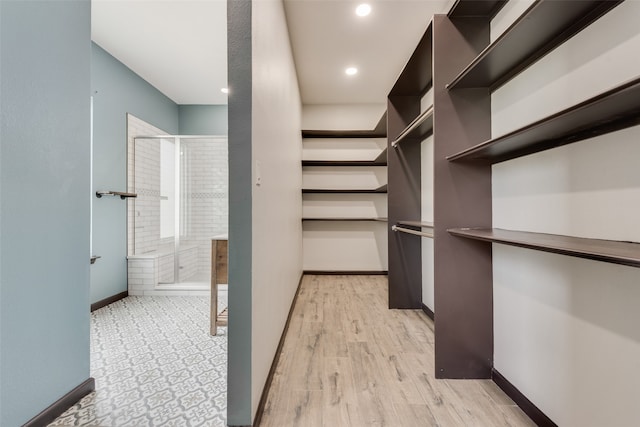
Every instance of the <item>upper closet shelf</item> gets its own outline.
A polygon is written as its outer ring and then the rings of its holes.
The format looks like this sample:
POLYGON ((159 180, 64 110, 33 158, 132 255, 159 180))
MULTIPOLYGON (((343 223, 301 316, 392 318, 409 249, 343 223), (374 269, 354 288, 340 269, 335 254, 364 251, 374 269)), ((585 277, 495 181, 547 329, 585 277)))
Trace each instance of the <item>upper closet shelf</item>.
POLYGON ((303 217, 302 220, 305 221, 316 221, 331 222, 335 221, 342 222, 364 222, 368 221, 381 222, 387 222, 387 218, 379 217, 303 217))
POLYGON ((336 194, 362 193, 364 194, 377 193, 387 193, 387 184, 386 184, 374 189, 302 189, 302 193, 313 193, 336 194))
POLYGON ((478 17, 493 18, 497 13, 507 2, 507 0, 457 0, 448 14, 449 18, 478 17))
POLYGON ((379 161, 378 159, 369 161, 359 160, 302 160, 302 166, 385 166, 387 165, 386 161, 379 161))
POLYGON ((417 139, 422 140, 431 134, 433 130, 433 106, 431 106, 417 117, 399 134, 397 138, 392 141, 391 144, 395 149, 401 141, 407 138, 412 139, 417 139))
POLYGON ((497 39, 480 53, 446 88, 450 89, 457 88, 488 87, 494 90, 519 73, 619 4, 623 0, 577 0, 573 1, 537 0, 497 39))
POLYGON ((422 96, 431 88, 432 82, 432 25, 429 26, 423 36, 390 92, 388 97, 401 96, 422 96))
POLYGON ((429 228, 433 229, 434 225, 432 222, 418 221, 399 221, 398 220, 397 225, 414 227, 419 228, 429 228))
POLYGON ((503 136, 492 139, 455 154, 447 157, 449 161, 476 159, 484 160, 491 163, 495 163, 575 142, 635 125, 640 124, 640 77, 569 108, 509 133, 503 136))
POLYGON ((447 231, 453 235, 478 240, 516 246, 536 250, 606 262, 636 267, 640 267, 640 243, 594 239, 582 238, 559 235, 505 230, 496 228, 490 229, 455 228, 447 231))

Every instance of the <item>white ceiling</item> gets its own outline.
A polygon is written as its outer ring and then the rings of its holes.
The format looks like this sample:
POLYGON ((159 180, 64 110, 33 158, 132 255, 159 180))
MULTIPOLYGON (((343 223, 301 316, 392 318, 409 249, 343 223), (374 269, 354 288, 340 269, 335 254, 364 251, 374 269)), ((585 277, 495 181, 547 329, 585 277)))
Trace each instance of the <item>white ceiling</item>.
MULTIPOLYGON (((372 5, 372 13, 366 17, 356 17, 355 8, 362 1, 346 0, 284 0, 285 8, 303 102, 307 104, 338 104, 385 103, 387 94, 423 33, 433 13, 443 13, 451 0, 362 0, 372 5), (358 74, 350 77, 345 75, 344 69, 349 66, 358 66, 358 74)), ((227 98, 219 89, 226 86, 226 0, 92 0, 92 38, 95 42, 178 104, 226 104, 227 98)))
POLYGON ((226 37, 227 33, 226 0, 92 0, 92 40, 178 104, 227 104, 227 96, 219 90, 227 85, 227 62, 226 37))
POLYGON ((386 103, 387 94, 425 31, 434 13, 442 13, 449 1, 443 0, 285 0, 287 19, 302 96, 304 104, 386 103), (355 14, 356 5, 366 2, 372 6, 372 13, 366 17, 360 17, 355 14), (353 65, 360 70, 356 76, 347 76, 343 70, 353 65))

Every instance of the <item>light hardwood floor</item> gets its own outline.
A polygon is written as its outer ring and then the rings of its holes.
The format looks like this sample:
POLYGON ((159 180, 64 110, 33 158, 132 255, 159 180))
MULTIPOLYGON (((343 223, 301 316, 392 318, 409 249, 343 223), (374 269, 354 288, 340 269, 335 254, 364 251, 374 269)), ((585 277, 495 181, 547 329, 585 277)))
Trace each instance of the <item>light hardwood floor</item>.
POLYGON ((330 426, 334 427, 377 426, 535 426, 533 422, 490 380, 435 380, 434 375, 434 351, 433 322, 420 310, 389 310, 387 303, 387 276, 304 276, 301 288, 266 404, 260 427, 305 426, 330 426))

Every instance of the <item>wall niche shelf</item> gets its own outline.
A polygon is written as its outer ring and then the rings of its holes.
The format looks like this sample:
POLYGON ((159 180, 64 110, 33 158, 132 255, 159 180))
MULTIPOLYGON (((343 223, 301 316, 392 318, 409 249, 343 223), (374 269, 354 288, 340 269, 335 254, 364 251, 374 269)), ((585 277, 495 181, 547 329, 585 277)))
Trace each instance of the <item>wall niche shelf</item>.
POLYGON ((353 222, 364 222, 368 221, 383 222, 387 222, 387 218, 377 217, 378 218, 370 217, 315 217, 313 218, 307 217, 301 219, 304 221, 330 221, 353 222))
POLYGON ((391 142, 392 147, 396 148, 400 142, 406 139, 423 140, 427 137, 432 134, 433 128, 433 106, 431 106, 418 116, 400 133, 396 139, 391 142))
POLYGON ((469 160, 480 160, 492 163, 496 163, 586 139, 617 130, 640 124, 640 77, 589 99, 583 102, 500 137, 489 140, 453 155, 447 157, 448 161, 469 160))
POLYGON ((514 246, 559 254, 599 261, 635 267, 640 267, 640 243, 583 238, 560 235, 515 231, 493 228, 457 228, 447 230, 450 234, 461 237, 495 243, 499 243, 514 246))
POLYGON ((494 17, 507 2, 507 0, 475 0, 471 1, 467 0, 457 0, 448 14, 449 18, 483 17, 485 17, 490 19, 494 17))
POLYGON ((376 158, 377 159, 369 161, 367 160, 302 160, 302 166, 363 166, 368 167, 383 166, 387 166, 386 159, 384 161, 380 161, 376 158))
MULTIPOLYGON (((494 90, 519 73, 619 4, 623 0, 583 0, 573 1, 539 0, 531 5, 528 10, 497 39, 483 50, 480 54, 447 85, 447 89, 486 87, 494 90)), ((465 7, 474 2, 462 2, 465 7)))
POLYGON ((433 222, 417 221, 397 221, 397 225, 403 226, 407 226, 419 228, 429 228, 433 229, 434 225, 433 222))
POLYGON ((374 189, 302 189, 302 193, 307 194, 348 194, 352 193, 357 194, 387 193, 387 186, 386 184, 374 189))

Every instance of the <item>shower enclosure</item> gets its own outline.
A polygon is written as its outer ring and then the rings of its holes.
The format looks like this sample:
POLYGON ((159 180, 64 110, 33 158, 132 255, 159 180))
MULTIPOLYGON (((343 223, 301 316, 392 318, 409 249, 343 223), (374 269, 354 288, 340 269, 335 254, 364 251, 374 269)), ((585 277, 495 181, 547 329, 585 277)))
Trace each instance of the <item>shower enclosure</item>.
POLYGON ((209 290, 212 238, 227 233, 228 215, 228 161, 226 136, 146 136, 133 138, 133 173, 129 173, 129 188, 138 195, 129 203, 129 289, 135 294, 151 294, 155 291, 178 290, 209 290))

